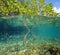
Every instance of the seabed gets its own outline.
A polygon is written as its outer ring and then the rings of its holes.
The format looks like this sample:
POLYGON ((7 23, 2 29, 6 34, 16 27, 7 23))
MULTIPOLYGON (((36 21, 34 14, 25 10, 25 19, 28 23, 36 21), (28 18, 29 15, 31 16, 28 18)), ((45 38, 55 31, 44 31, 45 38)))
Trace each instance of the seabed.
POLYGON ((60 55, 60 44, 56 39, 55 41, 51 40, 41 40, 43 39, 39 40, 32 40, 34 39, 30 40, 22 41, 18 42, 14 43, 14 42, 0 43, 0 55, 60 55))

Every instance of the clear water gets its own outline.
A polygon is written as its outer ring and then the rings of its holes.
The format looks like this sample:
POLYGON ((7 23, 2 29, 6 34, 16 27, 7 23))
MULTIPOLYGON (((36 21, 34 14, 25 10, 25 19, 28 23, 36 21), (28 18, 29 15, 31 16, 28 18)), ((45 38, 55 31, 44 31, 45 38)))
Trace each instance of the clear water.
POLYGON ((1 17, 0 20, 0 48, 9 46, 9 47, 13 46, 14 48, 14 45, 22 45, 24 49, 27 49, 28 48, 27 45, 32 45, 30 44, 34 45, 38 45, 36 46, 44 45, 42 46, 48 45, 49 46, 50 45, 55 46, 53 45, 60 46, 60 17, 53 17, 39 16, 25 15, 22 16, 8 17, 1 17))

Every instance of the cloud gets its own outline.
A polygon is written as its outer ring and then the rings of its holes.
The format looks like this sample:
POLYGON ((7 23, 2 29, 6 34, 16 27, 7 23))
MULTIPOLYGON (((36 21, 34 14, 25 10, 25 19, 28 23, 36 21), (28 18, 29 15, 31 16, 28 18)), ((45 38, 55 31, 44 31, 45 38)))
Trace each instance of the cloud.
POLYGON ((54 7, 53 10, 58 13, 60 13, 60 8, 58 8, 54 7))

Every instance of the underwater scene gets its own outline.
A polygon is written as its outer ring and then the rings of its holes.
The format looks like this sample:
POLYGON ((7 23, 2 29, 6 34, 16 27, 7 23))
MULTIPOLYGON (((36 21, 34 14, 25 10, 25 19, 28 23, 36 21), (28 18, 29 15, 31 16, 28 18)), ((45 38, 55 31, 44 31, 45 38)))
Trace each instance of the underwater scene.
POLYGON ((54 16, 46 16, 32 15, 22 15, 20 16, 3 17, 0 17, 0 55, 60 55, 60 17, 54 16))

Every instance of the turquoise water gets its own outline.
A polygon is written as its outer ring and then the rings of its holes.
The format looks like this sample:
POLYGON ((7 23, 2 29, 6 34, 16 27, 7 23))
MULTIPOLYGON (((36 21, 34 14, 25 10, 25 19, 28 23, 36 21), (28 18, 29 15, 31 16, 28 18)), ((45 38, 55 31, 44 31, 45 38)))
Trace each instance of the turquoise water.
POLYGON ((59 39, 60 37, 60 17, 48 17, 40 16, 42 17, 38 16, 17 16, 15 17, 5 17, 7 18, 2 17, 2 20, 0 17, 0 35, 2 36, 4 37, 0 38, 0 40, 4 42, 8 40, 7 39, 11 40, 9 38, 13 39, 18 38, 15 40, 23 40, 23 35, 25 35, 28 31, 28 29, 31 29, 28 35, 28 39, 33 37, 31 37, 33 34, 37 36, 38 39, 42 37, 43 38, 47 38, 45 39, 51 38, 52 39, 56 38, 59 39), (28 21, 27 28, 24 24, 24 20, 27 20, 27 23, 28 21), (15 35, 18 37, 8 37, 11 36, 15 36, 15 35), (35 27, 32 26, 36 25, 35 26, 35 27), (6 36, 7 37, 4 36, 5 34, 6 36), (1 40, 2 38, 3 40, 1 40), (1 35, 1 34, 2 34, 3 35, 1 35), (20 37, 20 35, 21 35, 21 36, 20 37), (29 38, 29 36, 30 36, 30 37, 29 38), (5 38, 6 39, 4 39, 4 38, 5 38))
POLYGON ((12 45, 23 44, 23 47, 26 46, 27 43, 32 43, 34 45, 38 44, 41 45, 47 45, 45 44, 49 45, 52 44, 52 45, 56 44, 54 45, 59 45, 60 47, 60 17, 53 17, 39 16, 25 15, 21 16, 17 16, 13 17, 15 16, 11 17, 1 17, 0 20, 0 47, 4 46, 4 47, 12 45))

